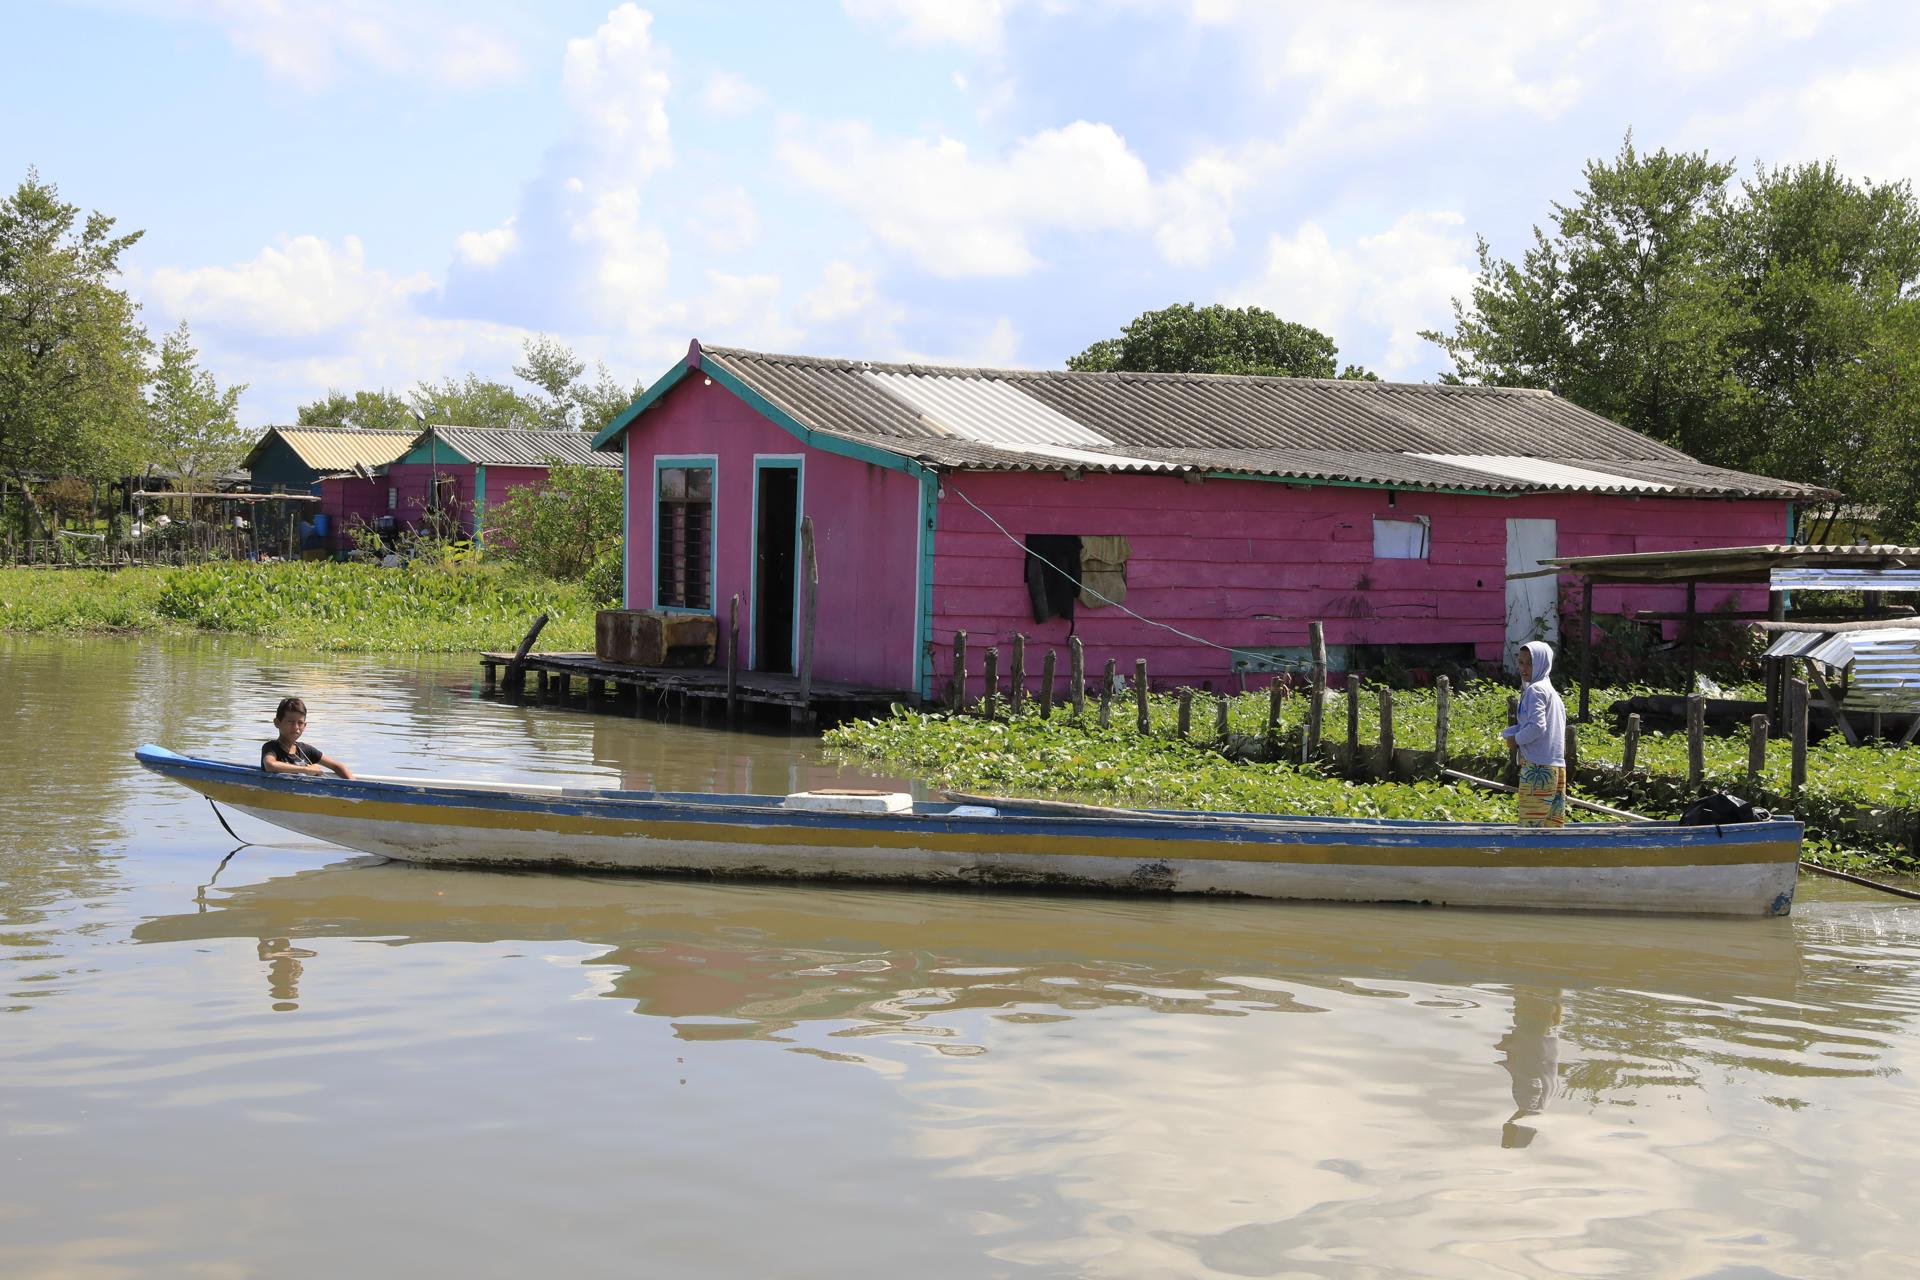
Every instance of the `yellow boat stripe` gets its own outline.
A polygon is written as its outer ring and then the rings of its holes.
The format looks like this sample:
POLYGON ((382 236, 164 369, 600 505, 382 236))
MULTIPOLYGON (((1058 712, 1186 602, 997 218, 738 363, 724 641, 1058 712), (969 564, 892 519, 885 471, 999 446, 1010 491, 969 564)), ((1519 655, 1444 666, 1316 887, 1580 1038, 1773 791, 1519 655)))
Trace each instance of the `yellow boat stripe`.
POLYGON ((610 818, 529 810, 490 810, 363 800, 245 786, 195 779, 190 786, 236 807, 419 826, 660 840, 733 845, 796 846, 990 855, 1012 853, 1068 857, 1109 857, 1145 861, 1211 861, 1395 867, 1576 868, 1738 865, 1796 861, 1799 852, 1793 842, 1700 844, 1684 847, 1551 847, 1425 846, 1177 840, 1158 834, 1136 837, 1019 835, 1013 849, 1006 835, 950 832, 931 827, 923 831, 784 828, 630 818, 610 818))

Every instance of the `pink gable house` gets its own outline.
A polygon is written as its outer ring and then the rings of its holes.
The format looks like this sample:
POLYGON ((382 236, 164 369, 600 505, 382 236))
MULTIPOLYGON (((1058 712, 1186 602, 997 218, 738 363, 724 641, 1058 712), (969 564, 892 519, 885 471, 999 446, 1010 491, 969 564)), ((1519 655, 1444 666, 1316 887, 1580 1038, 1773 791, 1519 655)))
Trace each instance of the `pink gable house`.
MULTIPOLYGON (((741 596, 744 667, 792 671, 797 656, 799 518, 813 519, 819 572, 816 673, 933 697, 949 675, 954 633, 967 632, 975 694, 983 649, 1027 635, 1031 683, 1044 650, 1081 638, 1090 672, 1146 657, 1155 686, 1212 684, 1217 690, 1303 663, 1309 621, 1323 621, 1335 669, 1381 661, 1500 661, 1519 640, 1557 636, 1559 580, 1551 574, 1516 578, 1551 557, 1790 541, 1794 502, 1822 494, 1804 486, 1709 466, 1543 391, 1233 376, 973 370, 766 354, 692 344, 687 356, 594 439, 626 460, 626 605, 718 613, 724 629, 729 597, 741 596)), ((1595 611, 1680 607, 1683 588, 1599 587, 1595 611)), ((1707 609, 1740 589, 1701 591, 1707 609)))

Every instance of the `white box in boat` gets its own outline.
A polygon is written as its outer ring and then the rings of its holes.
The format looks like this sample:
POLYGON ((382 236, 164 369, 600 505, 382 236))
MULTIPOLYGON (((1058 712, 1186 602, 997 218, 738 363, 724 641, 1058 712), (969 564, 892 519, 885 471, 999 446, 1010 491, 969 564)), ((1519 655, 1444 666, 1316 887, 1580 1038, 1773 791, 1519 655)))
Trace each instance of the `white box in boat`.
POLYGON ((787 794, 782 808, 805 811, 850 814, 896 814, 910 812, 913 802, 910 794, 870 790, 822 790, 787 794))

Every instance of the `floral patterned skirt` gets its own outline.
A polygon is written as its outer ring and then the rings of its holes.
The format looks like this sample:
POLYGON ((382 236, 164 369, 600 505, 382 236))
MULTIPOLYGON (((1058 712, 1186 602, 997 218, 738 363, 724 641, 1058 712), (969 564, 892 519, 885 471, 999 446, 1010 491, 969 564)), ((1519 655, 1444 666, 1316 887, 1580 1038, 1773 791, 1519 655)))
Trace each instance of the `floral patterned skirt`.
POLYGON ((1567 788, 1565 767, 1523 762, 1520 767, 1517 792, 1518 823, 1522 826, 1563 826, 1567 820, 1567 788))

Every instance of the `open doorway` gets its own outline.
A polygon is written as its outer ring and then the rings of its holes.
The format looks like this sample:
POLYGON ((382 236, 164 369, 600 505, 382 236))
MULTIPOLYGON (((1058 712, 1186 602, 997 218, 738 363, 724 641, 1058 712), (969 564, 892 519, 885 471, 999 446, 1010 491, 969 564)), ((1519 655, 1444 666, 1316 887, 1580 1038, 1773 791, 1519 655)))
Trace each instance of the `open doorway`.
POLYGON ((756 670, 791 673, 793 666, 800 475, 799 461, 756 462, 755 563, 753 591, 754 649, 756 670))

